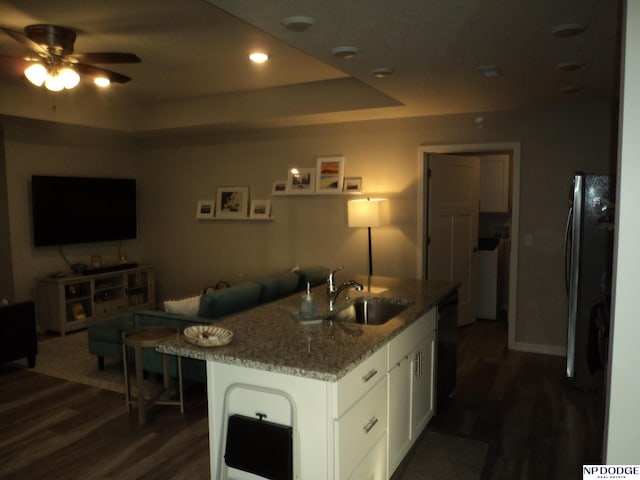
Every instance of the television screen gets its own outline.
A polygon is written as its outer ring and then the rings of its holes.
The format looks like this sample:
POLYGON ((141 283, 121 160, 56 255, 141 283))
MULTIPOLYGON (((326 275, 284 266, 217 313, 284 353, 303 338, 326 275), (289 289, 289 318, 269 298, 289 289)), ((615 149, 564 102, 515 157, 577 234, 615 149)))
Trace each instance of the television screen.
POLYGON ((120 240, 136 238, 137 211, 136 198, 136 179, 47 176, 33 175, 32 180, 32 205, 33 235, 35 247, 120 240))

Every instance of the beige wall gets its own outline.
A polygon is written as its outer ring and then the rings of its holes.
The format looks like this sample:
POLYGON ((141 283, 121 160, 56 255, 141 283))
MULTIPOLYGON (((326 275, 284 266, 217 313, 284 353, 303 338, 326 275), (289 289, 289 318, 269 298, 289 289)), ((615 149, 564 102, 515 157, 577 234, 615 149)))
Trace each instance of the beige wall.
MULTIPOLYGON (((9 219, 9 229, 11 245, 11 256, 14 268, 13 279, 16 300, 35 299, 35 279, 59 271, 69 271, 58 247, 34 248, 31 231, 30 182, 32 174, 58 175, 136 177, 136 167, 131 150, 131 143, 113 132, 73 127, 69 128, 60 125, 9 119, 5 119, 5 146, 9 219)), ((117 259, 117 242, 64 247, 63 252, 71 263, 81 262, 88 263, 91 255, 100 253, 106 261, 117 259)), ((124 242, 126 247, 137 253, 139 241, 124 242)))
MULTIPOLYGON (((62 268, 55 250, 43 252, 30 246, 29 224, 17 218, 28 218, 27 176, 40 170, 98 174, 113 172, 138 177, 140 222, 135 260, 152 263, 157 267, 158 299, 194 293, 220 280, 236 283, 299 265, 344 265, 349 272, 367 272, 366 229, 349 229, 346 224, 346 196, 281 198, 269 196, 273 180, 286 178, 288 167, 315 167, 315 156, 344 154, 346 176, 363 176, 365 189, 372 194, 383 194, 391 199, 392 225, 373 230, 374 274, 415 277, 419 248, 416 232, 418 164, 418 149, 420 145, 522 142, 520 231, 512 235, 531 235, 533 246, 527 247, 520 240, 516 341, 535 345, 564 346, 566 332, 562 245, 569 182, 574 170, 606 172, 611 160, 611 108, 603 103, 575 107, 549 108, 523 112, 484 113, 484 128, 476 129, 475 114, 268 130, 221 135, 166 133, 136 138, 138 148, 112 156, 107 148, 68 147, 27 144, 23 138, 7 138, 7 156, 10 178, 17 185, 10 189, 10 209, 20 214, 11 218, 12 238, 20 243, 13 250, 13 259, 25 267, 16 276, 16 289, 22 296, 31 296, 34 277, 62 268), (273 222, 201 222, 194 220, 197 200, 215 198, 215 186, 248 185, 253 199, 272 199, 273 222), (54 153, 57 162, 41 160, 44 154, 54 153)), ((102 246, 77 248, 78 255, 87 257, 102 246)))

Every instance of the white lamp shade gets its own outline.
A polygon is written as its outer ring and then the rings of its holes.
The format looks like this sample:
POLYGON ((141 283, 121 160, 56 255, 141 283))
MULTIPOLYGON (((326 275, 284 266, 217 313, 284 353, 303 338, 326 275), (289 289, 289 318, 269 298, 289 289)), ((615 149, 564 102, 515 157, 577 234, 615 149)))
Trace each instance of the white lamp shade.
POLYGON ((364 199, 352 200, 348 202, 348 227, 376 227, 386 225, 390 223, 389 203, 388 199, 376 198, 364 199))
POLYGON ((55 77, 50 75, 43 84, 47 90, 56 92, 64 90, 64 84, 60 76, 56 75, 55 77))
POLYGON ((47 69, 43 65, 39 63, 35 63, 26 68, 24 72, 26 78, 33 84, 37 86, 42 86, 48 76, 47 69))
POLYGON ((64 68, 60 70, 59 75, 63 83, 65 89, 71 89, 77 86, 80 80, 80 78, 77 72, 70 68, 64 68))

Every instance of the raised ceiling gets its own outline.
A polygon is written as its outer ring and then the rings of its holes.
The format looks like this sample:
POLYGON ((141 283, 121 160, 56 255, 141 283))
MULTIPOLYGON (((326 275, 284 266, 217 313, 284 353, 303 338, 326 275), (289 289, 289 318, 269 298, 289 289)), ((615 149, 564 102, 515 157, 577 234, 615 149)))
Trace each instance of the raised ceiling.
POLYGON ((617 88, 619 1, 594 0, 322 0, 106 0, 1 0, 0 23, 3 27, 21 31, 27 24, 44 23, 72 27, 77 31, 76 52, 116 51, 137 53, 143 63, 103 66, 134 78, 131 82, 102 91, 89 84, 61 93, 50 93, 34 87, 21 77, 22 62, 9 56, 21 57, 30 53, 7 35, 0 35, 0 114, 131 131, 196 127, 243 128, 520 109, 567 102, 607 101, 615 98, 617 88), (311 30, 293 33, 282 25, 283 18, 302 14, 316 20, 311 30), (551 32, 559 24, 586 23, 587 30, 577 37, 557 38, 551 32), (350 60, 333 56, 331 49, 342 46, 357 46, 360 53, 350 60), (246 58, 254 48, 267 52, 271 59, 264 65, 254 65, 246 58), (498 65, 501 76, 486 79, 477 67, 498 65), (560 70, 557 63, 577 60, 585 65, 577 70, 560 70), (370 71, 389 66, 395 74, 377 79, 370 71), (562 92, 565 87, 577 87, 577 93, 562 92))

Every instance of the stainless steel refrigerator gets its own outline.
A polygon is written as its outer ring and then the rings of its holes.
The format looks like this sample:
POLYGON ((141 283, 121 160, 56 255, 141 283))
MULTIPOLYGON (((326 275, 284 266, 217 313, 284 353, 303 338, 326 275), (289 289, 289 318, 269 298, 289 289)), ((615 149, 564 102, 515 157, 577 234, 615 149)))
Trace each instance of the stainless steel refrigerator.
POLYGON ((569 197, 569 212, 567 222, 565 245, 565 285, 568 295, 568 319, 566 376, 572 385, 583 390, 597 390, 601 388, 607 357, 613 240, 614 208, 613 184, 610 176, 575 173, 569 197))

